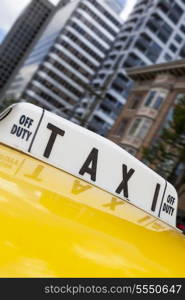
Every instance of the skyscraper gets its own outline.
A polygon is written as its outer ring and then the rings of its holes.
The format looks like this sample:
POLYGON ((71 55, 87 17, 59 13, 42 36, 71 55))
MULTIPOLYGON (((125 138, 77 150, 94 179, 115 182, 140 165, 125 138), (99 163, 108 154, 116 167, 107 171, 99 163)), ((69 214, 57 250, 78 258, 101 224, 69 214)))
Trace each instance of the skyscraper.
POLYGON ((41 37, 28 57, 6 93, 6 97, 20 99, 32 102, 39 105, 56 112, 59 114, 78 105, 85 92, 89 87, 91 81, 103 62, 121 28, 122 22, 114 11, 106 5, 105 7, 103 0, 78 0, 74 1, 69 1, 65 7, 59 7, 41 37))
POLYGON ((128 0, 104 0, 104 2, 112 8, 115 12, 119 14, 124 8, 126 4, 126 1, 128 0))
POLYGON ((102 100, 93 112, 89 118, 89 128, 101 134, 105 134, 111 128, 125 103, 132 85, 132 82, 126 74, 125 69, 136 66, 150 65, 183 58, 185 57, 184 45, 185 35, 185 0, 172 1, 166 0, 138 0, 133 10, 128 19, 124 24, 119 34, 116 39, 113 47, 94 81, 94 86, 97 88, 104 86, 106 91, 102 100), (106 85, 107 76, 112 77, 107 86, 106 85))
POLYGON ((8 33, 3 42, 0 48, 0 95, 8 83, 13 73, 20 64, 30 49, 33 43, 39 34, 42 30, 47 21, 54 10, 55 6, 47 0, 32 0, 28 6, 24 10, 18 18, 8 33))

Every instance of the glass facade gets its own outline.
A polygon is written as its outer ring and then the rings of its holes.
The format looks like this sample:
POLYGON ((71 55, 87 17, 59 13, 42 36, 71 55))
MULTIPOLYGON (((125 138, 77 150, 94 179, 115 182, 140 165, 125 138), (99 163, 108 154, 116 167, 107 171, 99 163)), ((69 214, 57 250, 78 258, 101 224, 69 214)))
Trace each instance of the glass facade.
POLYGON ((52 14, 55 8, 49 1, 39 0, 32 0, 22 13, 18 18, 5 38, 0 48, 0 93, 4 93, 4 89, 8 85, 12 75, 23 62, 29 52, 31 48, 38 38, 40 33, 47 24, 49 20, 49 18, 52 14))
MULTIPOLYGON (((102 1, 92 0, 79 0, 77 1, 72 1, 63 7, 59 6, 50 22, 32 51, 26 60, 22 68, 7 92, 7 97, 19 98, 39 105, 54 111, 59 114, 66 107, 76 106, 81 100, 90 81, 93 77, 100 66, 110 48, 115 37, 118 33, 122 23, 118 16, 108 8, 104 6, 102 1)), ((110 112, 103 106, 104 113, 110 112)))

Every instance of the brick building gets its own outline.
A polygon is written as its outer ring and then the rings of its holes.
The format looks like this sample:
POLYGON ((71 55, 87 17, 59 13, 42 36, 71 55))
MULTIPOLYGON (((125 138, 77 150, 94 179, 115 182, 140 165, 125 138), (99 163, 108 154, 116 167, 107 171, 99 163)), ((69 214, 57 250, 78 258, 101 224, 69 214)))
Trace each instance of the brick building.
POLYGON ((167 125, 172 116, 174 105, 180 96, 185 95, 185 60, 179 60, 174 62, 158 64, 157 65, 144 67, 127 69, 127 73, 131 79, 135 82, 134 86, 126 104, 115 124, 110 132, 109 131, 108 137, 131 153, 139 158, 142 156, 142 148, 150 146, 160 134, 161 130, 167 125))

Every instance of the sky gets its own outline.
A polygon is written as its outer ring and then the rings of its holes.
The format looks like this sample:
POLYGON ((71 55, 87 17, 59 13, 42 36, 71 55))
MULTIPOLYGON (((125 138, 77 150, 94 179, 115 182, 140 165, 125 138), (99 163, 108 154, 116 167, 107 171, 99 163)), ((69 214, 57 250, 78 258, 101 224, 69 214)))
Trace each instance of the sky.
MULTIPOLYGON (((1 4, 0 15, 0 43, 7 32, 13 24, 18 16, 21 12, 26 6, 30 1, 31 0, 0 0, 1 1, 0 6, 1 4)), ((127 4, 125 9, 124 11, 121 15, 121 17, 125 20, 132 9, 132 8, 137 0, 127 0, 127 4)), ((60 0, 49 0, 55 4, 60 0)))
POLYGON ((132 9, 135 4, 137 0, 127 0, 127 3, 125 8, 122 14, 121 13, 121 18, 124 20, 126 20, 128 16, 132 10, 132 9))

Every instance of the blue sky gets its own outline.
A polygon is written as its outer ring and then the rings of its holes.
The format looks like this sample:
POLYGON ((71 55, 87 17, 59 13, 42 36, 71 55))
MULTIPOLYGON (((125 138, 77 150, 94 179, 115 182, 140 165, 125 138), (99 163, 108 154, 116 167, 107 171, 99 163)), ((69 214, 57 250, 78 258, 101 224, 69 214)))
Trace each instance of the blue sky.
POLYGON ((3 39, 5 35, 5 33, 0 27, 0 44, 3 39))
MULTIPOLYGON (((0 18, 0 42, 5 34, 6 34, 13 24, 18 16, 25 7, 30 1, 31 0, 0 0, 1 1, 0 18)), ((122 14, 122 18, 125 19, 126 19, 131 10, 133 6, 137 0, 127 0, 127 4, 125 9, 123 13, 122 14)), ((49 0, 55 4, 60 0, 49 0)))

